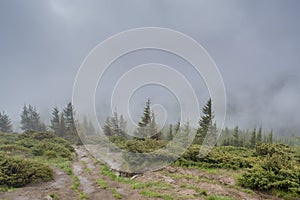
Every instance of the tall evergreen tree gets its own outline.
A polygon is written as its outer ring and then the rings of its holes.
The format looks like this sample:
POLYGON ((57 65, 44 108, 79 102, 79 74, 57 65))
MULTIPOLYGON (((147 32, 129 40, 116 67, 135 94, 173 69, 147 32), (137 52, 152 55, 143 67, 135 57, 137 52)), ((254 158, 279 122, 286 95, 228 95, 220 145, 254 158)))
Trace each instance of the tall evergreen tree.
POLYGON ((201 118, 199 122, 199 127, 197 130, 196 136, 194 142, 196 144, 202 144, 209 130, 213 128, 213 121, 214 115, 212 109, 212 103, 211 99, 209 99, 205 106, 202 109, 203 114, 204 114, 201 118))
POLYGON ((74 109, 72 104, 71 102, 67 104, 67 105, 63 111, 64 116, 65 120, 66 131, 67 131, 69 135, 76 136, 77 136, 77 133, 75 124, 74 113, 74 109))
POLYGON ((179 120, 176 124, 174 129, 175 133, 174 135, 173 133, 173 136, 177 134, 180 130, 180 122, 179 120))
POLYGON ((256 128, 254 128, 254 129, 251 136, 250 141, 250 147, 253 148, 255 147, 256 143, 256 128))
POLYGON ((63 119, 64 123, 61 125, 64 126, 65 131, 63 133, 63 137, 68 140, 72 143, 79 144, 81 145, 82 143, 78 134, 76 127, 76 122, 74 117, 75 111, 73 106, 71 102, 69 102, 63 111, 63 119))
POLYGON ((61 138, 62 137, 66 136, 65 132, 66 134, 66 127, 65 118, 63 113, 61 113, 60 116, 60 120, 58 134, 61 138))
POLYGON ((23 109, 21 116, 21 129, 25 131, 26 130, 31 130, 32 128, 29 115, 30 115, 28 109, 26 105, 25 106, 24 104, 23 109))
POLYGON ((233 138, 232 145, 237 147, 237 145, 238 147, 240 142, 239 137, 239 129, 237 125, 234 129, 233 136, 233 138))
POLYGON ((146 105, 144 109, 143 115, 141 119, 141 120, 138 125, 140 126, 138 127, 146 127, 151 121, 151 112, 150 107, 151 103, 149 98, 146 103, 146 105))
POLYGON ((60 112, 58 108, 56 107, 54 107, 52 113, 52 117, 50 121, 51 123, 50 128, 58 135, 60 135, 60 112))
POLYGON ((268 136, 268 143, 273 143, 273 130, 271 130, 268 136))
POLYGON ((120 124, 118 114, 116 111, 113 113, 113 115, 111 119, 111 123, 112 131, 114 135, 119 135, 119 136, 121 135, 120 128, 120 124))
POLYGON ((11 123, 11 121, 8 115, 3 111, 2 114, 0 111, 0 132, 4 132, 9 133, 13 131, 11 123))
POLYGON ((260 125, 260 127, 257 134, 256 141, 257 142, 262 142, 262 128, 260 125))
POLYGON ((112 132, 112 127, 110 119, 110 117, 107 117, 106 121, 103 127, 103 131, 106 136, 108 136, 108 137, 113 135, 112 132))
POLYGON ((171 141, 173 138, 173 125, 171 124, 170 123, 167 135, 167 138, 165 138, 169 141, 171 141))
POLYGON ((120 123, 119 121, 120 125, 119 123, 120 129, 120 131, 122 136, 126 136, 126 129, 127 123, 122 114, 120 116, 120 121, 119 119, 120 123))
POLYGON ((44 123, 41 121, 40 116, 35 107, 34 107, 30 105, 27 107, 25 104, 21 115, 21 129, 25 131, 27 130, 40 131, 46 131, 46 127, 44 123))
POLYGON ((157 126, 156 125, 155 119, 155 115, 150 109, 151 102, 149 98, 146 103, 146 105, 144 109, 143 116, 142 115, 141 120, 138 124, 139 128, 138 126, 137 135, 143 138, 147 137, 158 138, 157 126))

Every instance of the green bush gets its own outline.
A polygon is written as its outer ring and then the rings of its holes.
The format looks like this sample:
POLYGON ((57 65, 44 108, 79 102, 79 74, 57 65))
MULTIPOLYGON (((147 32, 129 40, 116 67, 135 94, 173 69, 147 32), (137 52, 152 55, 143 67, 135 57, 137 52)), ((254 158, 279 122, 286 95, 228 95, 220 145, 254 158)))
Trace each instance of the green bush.
POLYGON ((295 160, 292 159, 292 152, 290 148, 284 145, 276 144, 259 144, 256 148, 257 154, 261 156, 261 161, 257 162, 254 168, 249 170, 239 179, 239 183, 243 186, 252 189, 265 191, 270 190, 276 190, 285 191, 296 195, 300 195, 300 170, 299 163, 295 160))
POLYGON ((230 146, 218 147, 213 148, 206 157, 202 158, 199 155, 200 150, 201 146, 199 145, 192 145, 176 162, 177 165, 186 167, 195 166, 209 168, 209 167, 220 168, 238 169, 241 168, 252 168, 257 159, 254 156, 254 152, 248 149, 240 147, 234 147, 230 146))
POLYGON ((39 142, 31 138, 24 138, 22 139, 21 139, 17 141, 16 140, 16 144, 20 145, 27 148, 31 148, 35 146, 35 145, 39 142))
POLYGON ((165 141, 152 139, 150 138, 148 138, 144 140, 127 140, 125 143, 124 147, 128 152, 137 153, 149 153, 162 148, 167 144, 165 141))
POLYGON ((29 152, 28 148, 25 148, 25 147, 14 144, 8 144, 0 146, 0 151, 6 152, 6 153, 10 152, 8 153, 12 153, 23 152, 21 153, 29 152))
POLYGON ((49 141, 43 141, 41 142, 35 146, 32 150, 33 155, 38 156, 45 155, 43 154, 47 151, 51 151, 56 152, 57 155, 64 158, 68 158, 70 161, 72 158, 72 154, 68 149, 61 145, 56 143, 53 143, 49 141))
POLYGON ((49 151, 45 151, 43 155, 47 158, 50 159, 57 158, 58 156, 58 154, 56 152, 48 150, 49 151))
POLYGON ((46 165, 33 161, 28 160, 20 157, 10 157, 1 153, 0 156, 0 185, 4 186, 13 187, 20 187, 25 185, 29 183, 33 183, 41 181, 47 181, 52 180, 54 175, 52 169, 46 165))
POLYGON ((60 145, 67 149, 71 152, 75 152, 75 149, 74 148, 71 144, 71 143, 64 139, 59 137, 54 137, 56 138, 47 139, 43 141, 46 142, 55 143, 60 145))

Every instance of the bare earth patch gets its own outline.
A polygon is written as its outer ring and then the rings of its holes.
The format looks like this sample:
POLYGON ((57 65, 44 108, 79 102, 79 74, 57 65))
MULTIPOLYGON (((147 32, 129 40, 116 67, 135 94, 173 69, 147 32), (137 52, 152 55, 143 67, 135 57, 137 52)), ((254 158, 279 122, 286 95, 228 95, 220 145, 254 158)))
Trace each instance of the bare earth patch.
POLYGON ((134 190, 133 185, 111 180, 109 177, 104 176, 101 172, 101 168, 102 164, 91 157, 84 147, 76 147, 77 159, 72 162, 73 175, 68 175, 60 169, 53 167, 55 172, 55 180, 46 183, 34 184, 8 192, 0 193, 0 199, 15 200, 52 200, 51 195, 55 194, 59 199, 66 200, 86 199, 97 200, 125 199, 126 200, 161 199, 205 199, 211 195, 219 195, 239 200, 243 199, 248 200, 273 199, 279 199, 275 197, 256 192, 248 193, 244 190, 236 186, 235 180, 233 176, 235 172, 230 172, 226 170, 217 170, 217 173, 211 173, 198 169, 191 169, 169 166, 162 170, 154 172, 148 172, 135 178, 137 186, 134 190), (78 177, 79 183, 77 192, 73 189, 74 185, 74 177, 78 177), (84 194, 83 198, 79 193, 84 194))

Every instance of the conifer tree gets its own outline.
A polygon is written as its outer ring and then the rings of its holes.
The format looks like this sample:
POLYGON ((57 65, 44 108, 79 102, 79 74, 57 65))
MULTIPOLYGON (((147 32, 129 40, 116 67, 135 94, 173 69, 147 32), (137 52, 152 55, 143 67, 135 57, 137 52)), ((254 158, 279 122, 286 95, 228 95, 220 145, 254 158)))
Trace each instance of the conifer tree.
POLYGON ((25 131, 29 130, 38 131, 46 131, 46 127, 44 123, 42 122, 41 121, 40 116, 35 107, 34 107, 30 105, 27 107, 25 104, 21 115, 21 129, 25 131))
POLYGON ((253 148, 255 147, 256 143, 256 128, 254 128, 254 129, 251 136, 250 141, 250 147, 253 148))
POLYGON ((63 117, 62 119, 63 121, 61 125, 65 130, 63 133, 63 137, 73 143, 81 145, 82 143, 79 136, 77 132, 76 126, 76 122, 74 116, 75 111, 73 106, 71 102, 69 102, 63 111, 63 117))
POLYGON ((271 130, 268 136, 268 143, 273 143, 273 130, 271 130))
POLYGON ((260 125, 260 127, 257 134, 256 141, 257 142, 262 142, 262 128, 260 125))
POLYGON ((126 129, 127 123, 124 118, 122 114, 120 116, 120 121, 119 119, 120 123, 119 121, 120 125, 119 123, 121 135, 125 137, 126 135, 126 129))
POLYGON ((110 117, 107 117, 105 123, 103 127, 103 131, 105 135, 109 137, 113 135, 112 127, 110 119, 110 117))
POLYGON ((202 144, 209 130, 213 128, 213 121, 214 115, 212 109, 212 103, 211 99, 209 99, 205 106, 202 109, 203 114, 204 114, 201 118, 199 122, 199 127, 197 130, 196 136, 194 142, 196 144, 202 144))
POLYGON ((12 128, 11 121, 8 115, 3 111, 2 114, 0 111, 0 132, 4 132, 9 133, 13 131, 12 128))
POLYGON ((170 123, 167 135, 167 140, 170 141, 173 139, 173 125, 171 124, 170 123))
POLYGON ((52 116, 52 117, 50 121, 51 123, 50 128, 58 135, 60 135, 60 112, 58 108, 56 106, 54 109, 53 107, 52 116))
POLYGON ((66 130, 68 135, 75 136, 77 136, 77 133, 75 123, 74 114, 74 110, 73 106, 71 102, 69 102, 63 111, 65 123, 66 130))
POLYGON ((141 120, 138 125, 140 126, 138 127, 146 127, 151 121, 151 114, 150 105, 151 103, 149 98, 146 103, 146 105, 144 109, 143 115, 141 119, 141 120))
POLYGON ((179 120, 176 124, 174 129, 175 133, 174 135, 173 133, 173 138, 174 136, 175 135, 180 131, 180 122, 179 120))
POLYGON ((141 120, 138 124, 139 127, 138 128, 137 132, 138 136, 143 138, 147 137, 158 138, 157 125, 156 126, 155 116, 154 112, 151 112, 150 108, 151 102, 149 98, 146 103, 146 105, 144 109, 143 116, 142 115, 141 120))
POLYGON ((233 136, 233 138, 232 145, 237 147, 237 145, 238 147, 240 142, 239 137, 239 129, 237 125, 234 129, 233 136))

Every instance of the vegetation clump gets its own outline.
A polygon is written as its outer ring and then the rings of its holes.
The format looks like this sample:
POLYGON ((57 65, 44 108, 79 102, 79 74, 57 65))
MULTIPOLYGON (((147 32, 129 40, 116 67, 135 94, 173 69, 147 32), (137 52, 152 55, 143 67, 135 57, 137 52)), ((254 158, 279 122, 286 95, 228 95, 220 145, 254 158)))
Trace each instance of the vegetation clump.
POLYGON ((48 132, 41 132, 27 131, 23 134, 5 133, 0 133, 1 138, 0 141, 0 188, 21 187, 27 184, 42 181, 48 181, 53 179, 54 175, 53 169, 48 164, 51 159, 51 164, 59 166, 72 159, 75 151, 71 144, 67 141, 61 138, 56 137, 54 133, 48 132))
POLYGON ((47 165, 30 160, 20 157, 11 157, 6 155, 2 153, 0 153, 0 184, 1 186, 14 187, 20 187, 25 185, 29 183, 34 183, 40 181, 48 181, 53 179, 53 170, 48 166, 47 165))

